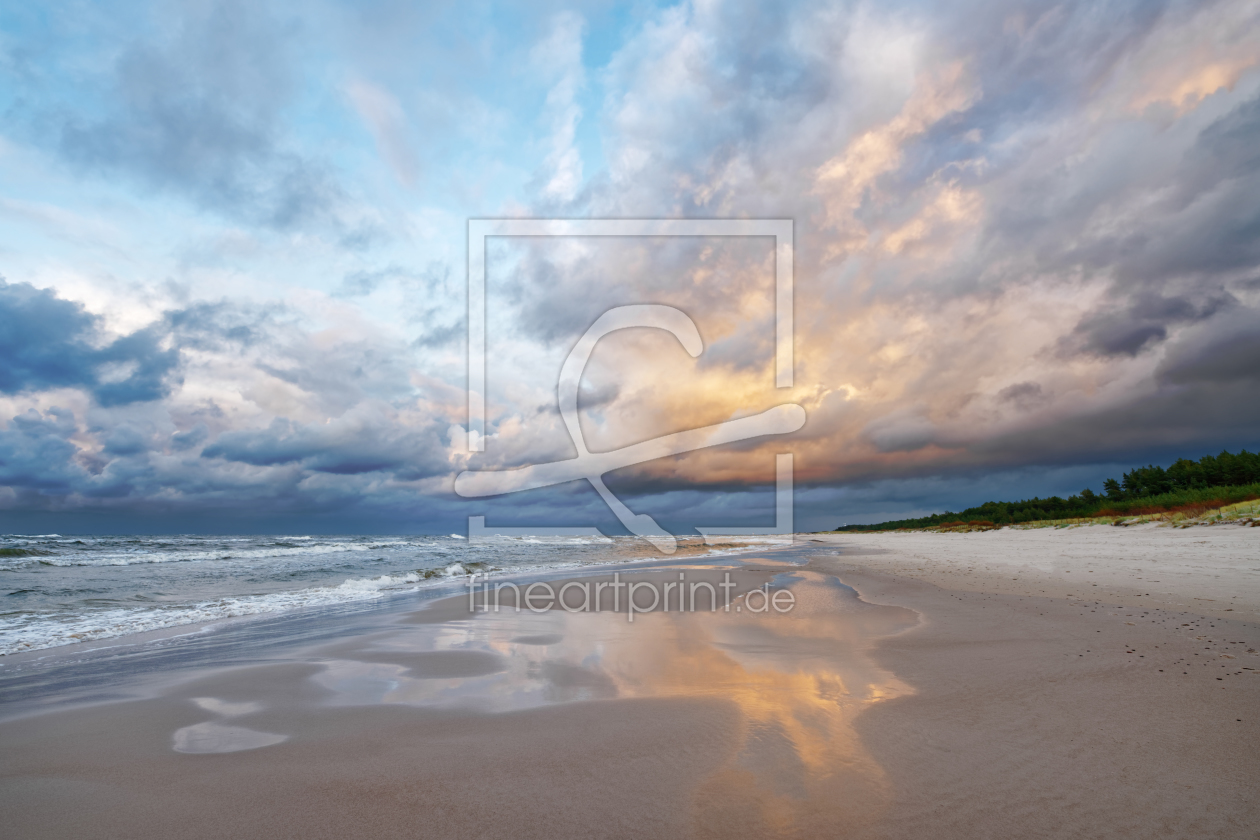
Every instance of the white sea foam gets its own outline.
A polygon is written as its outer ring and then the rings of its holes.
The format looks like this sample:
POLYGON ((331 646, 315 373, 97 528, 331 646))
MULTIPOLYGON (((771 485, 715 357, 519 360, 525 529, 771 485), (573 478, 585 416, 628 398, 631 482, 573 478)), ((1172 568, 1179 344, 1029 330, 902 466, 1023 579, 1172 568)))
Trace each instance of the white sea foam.
MULTIPOLYGON (((303 608, 352 603, 446 583, 471 573, 502 575, 544 573, 662 559, 630 538, 578 537, 542 538, 498 537, 470 544, 464 540, 428 537, 312 538, 293 548, 276 543, 296 542, 298 537, 256 537, 86 538, 67 551, 50 538, 20 546, 12 535, 7 544, 55 553, 5 559, 0 583, 8 587, 7 613, 0 617, 0 655, 43 649, 227 619, 267 615, 303 608), (231 560, 197 568, 163 564, 200 560, 231 560)), ((697 559, 742 553, 785 541, 781 538, 735 538, 712 547, 689 540, 687 554, 697 559)))
POLYGON ((292 547, 270 547, 240 550, 194 551, 185 550, 167 551, 141 549, 119 552, 102 552, 82 555, 70 554, 24 558, 47 566, 124 566, 142 564, 283 558, 288 557, 308 557, 315 555, 349 552, 362 552, 374 550, 373 546, 357 543, 336 543, 332 544, 292 547))
POLYGON ((294 591, 219 599, 186 605, 158 607, 121 607, 74 615, 26 614, 0 617, 0 655, 115 637, 210 621, 280 612, 297 608, 333 605, 378 598, 395 591, 405 591, 425 579, 420 573, 347 580, 340 585, 317 587, 294 591))

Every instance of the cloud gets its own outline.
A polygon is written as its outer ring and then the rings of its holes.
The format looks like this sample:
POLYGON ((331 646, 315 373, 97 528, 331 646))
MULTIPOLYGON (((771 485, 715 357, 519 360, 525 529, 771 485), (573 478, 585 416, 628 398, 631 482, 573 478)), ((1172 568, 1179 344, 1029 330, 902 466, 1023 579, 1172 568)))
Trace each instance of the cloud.
POLYGON ((104 333, 100 317, 79 304, 22 283, 0 286, 0 322, 13 327, 1 336, 0 350, 12 359, 1 391, 17 409, 0 429, 0 483, 13 491, 0 499, 0 507, 19 510, 116 512, 121 515, 198 517, 217 510, 226 515, 270 517, 304 511, 406 511, 414 507, 419 483, 441 498, 441 479, 450 473, 451 425, 462 396, 439 381, 412 375, 407 344, 352 321, 321 329, 291 305, 203 302, 168 311, 150 326, 115 339, 104 333), (53 400, 67 399, 75 407, 47 406, 53 400), (33 340, 51 333, 57 341, 33 340), (75 397, 75 389, 94 398, 75 397))
POLYGON ((442 452, 444 445, 435 426, 416 428, 405 425, 395 411, 382 404, 360 403, 353 410, 326 424, 296 424, 285 418, 277 418, 263 431, 227 431, 200 452, 203 458, 218 458, 259 466, 271 466, 296 463, 312 471, 341 475, 389 471, 405 475, 408 481, 443 473, 449 468, 442 452))
POLYGON ((996 398, 1001 402, 1012 404, 1022 411, 1034 410, 1045 405, 1051 398, 1043 389, 1039 383, 1033 382, 1020 382, 999 390, 996 398))
POLYGON ((210 435, 206 423, 198 423, 187 431, 176 432, 171 435, 171 448, 178 452, 194 449, 202 445, 210 435))
POLYGON ((551 83, 544 106, 544 114, 551 131, 546 155, 539 172, 537 187, 541 201, 562 204, 573 200, 582 185, 583 175, 583 162, 575 141, 578 124, 582 117, 582 111, 576 100, 586 80, 582 59, 584 20, 574 12, 563 12, 553 17, 551 30, 545 39, 531 50, 530 61, 551 83))
POLYGON ((120 51, 95 109, 82 108, 41 117, 40 124, 58 124, 56 150, 77 168, 106 175, 124 174, 150 185, 182 194, 203 207, 228 217, 283 230, 334 221, 346 196, 329 168, 289 148, 284 141, 284 114, 295 85, 288 54, 293 30, 251 4, 225 2, 185 7, 168 41, 136 41, 120 51))
POLYGON ((1237 299, 1227 292, 1218 291, 1214 294, 1200 295, 1198 301, 1188 296, 1164 297, 1149 293, 1140 293, 1124 303, 1123 308, 1113 308, 1094 312, 1085 317, 1075 329, 1072 337, 1081 351, 1106 356, 1134 356, 1151 346, 1167 339, 1173 327, 1209 319, 1225 308, 1238 303, 1237 299))
POLYGON ((9 393, 88 384, 96 380, 91 358, 95 353, 85 340, 96 328, 96 319, 79 304, 58 299, 53 292, 38 290, 27 284, 11 285, 0 279, 0 308, 5 326, 0 338, 3 343, 2 354, 6 363, 0 367, 0 390, 9 393))
POLYGON ((1227 313, 1205 326, 1186 335, 1171 348, 1160 364, 1157 374, 1159 381, 1182 386, 1204 383, 1225 383, 1260 379, 1260 309, 1240 307, 1227 313))
POLYGON ((26 488, 47 494, 59 495, 67 492, 85 477, 83 471, 72 461, 78 449, 68 438, 77 429, 72 412, 54 406, 45 413, 29 410, 12 418, 6 429, 0 430, 0 484, 12 487, 26 488))
POLYGON ((1260 130, 1260 96, 1242 103, 1203 129, 1187 156, 1181 175, 1183 194, 1178 197, 1185 201, 1194 195, 1187 188, 1192 184, 1197 185, 1200 190, 1213 188, 1225 180, 1251 177, 1260 171, 1260 152, 1253 141, 1260 130))
MULTIPOLYGON (((962 9, 801 3, 771 23, 756 4, 675 6, 652 17, 609 63, 604 141, 609 170, 582 197, 591 216, 789 217, 795 219, 798 387, 792 398, 819 412, 837 388, 849 395, 827 424, 809 424, 794 444, 819 482, 876 472, 953 471, 1038 457, 1018 441, 1046 441, 1047 430, 1127 421, 1130 449, 1168 441, 1176 421, 1132 420, 1154 401, 1177 401, 1153 373, 1170 343, 1253 299, 1245 281, 1260 263, 1251 229, 1257 216, 1253 115, 1258 76, 1241 63, 1221 84, 1209 85, 1224 42, 1234 56, 1260 44, 1238 29, 1239 9, 1218 3, 1192 8, 1166 4, 968 6, 962 9), (1149 75, 1170 42, 1188 49, 1176 65, 1193 84, 1149 75), (1130 110, 1130 104, 1171 82, 1177 112, 1130 110)), ((776 396, 764 383, 768 353, 752 313, 765 313, 770 272, 724 242, 528 244, 492 305, 511 308, 515 328, 560 347, 608 306, 644 300, 674 304, 694 315, 709 346, 694 376, 658 347, 627 339, 612 346, 591 382, 620 384, 617 400, 600 407, 601 426, 642 437, 721 419, 776 396)), ((741 481, 718 452, 643 469, 681 482, 741 481)), ((1248 347, 1243 338, 1201 348, 1223 370, 1248 347)), ((1204 397, 1260 422, 1251 403, 1221 391, 1204 397)), ((1097 457, 1089 440, 1071 437, 1085 457, 1097 457)))
POLYGON ((401 183, 408 187, 414 186, 418 175, 419 165, 416 156, 408 139, 407 118, 397 99, 387 91, 368 82, 359 80, 346 85, 346 93, 354 107, 371 131, 381 155, 388 163, 401 183))
POLYGON ((919 450, 933 443, 939 437, 940 432, 933 423, 916 408, 907 408, 878 419, 867 427, 866 435, 878 450, 883 453, 899 452, 919 450))
MULTIPOLYGON (((597 7, 503 23, 453 7, 320 8, 287 17, 233 4, 183 7, 158 27, 88 46, 85 74, 61 44, 62 65, 23 76, 47 101, 14 105, 41 146, 100 178, 155 219, 175 194, 231 224, 196 241, 251 243, 178 268, 136 244, 106 269, 68 250, 48 257, 41 243, 0 242, 60 293, 3 286, 7 469, 26 504, 113 505, 119 510, 408 511, 420 503, 450 518, 469 512, 448 496, 450 476, 466 466, 503 467, 572 456, 572 445, 555 412, 555 376, 572 343, 608 307, 644 301, 678 306, 697 321, 706 352, 691 360, 669 335, 631 329, 602 340, 583 381, 583 429, 591 449, 607 449, 797 401, 810 419, 796 436, 687 454, 618 473, 613 484, 678 518, 755 510, 777 450, 797 453, 797 483, 819 515, 847 499, 870 515, 934 505, 996 473, 1033 495, 1038 469, 1254 445, 1260 262, 1260 22, 1255 3, 1112 2, 740 2, 643 7, 613 20, 597 7), (488 451, 473 458, 464 452, 462 218, 496 215, 614 218, 773 218, 794 220, 795 387, 774 388, 773 252, 768 240, 622 238, 491 241, 488 253, 488 451), (346 217, 361 194, 415 241, 359 239, 351 254, 346 217), (116 336, 94 312, 131 312, 142 295, 159 316, 116 336), (332 228, 346 235, 327 253, 308 234, 332 228), (187 295, 171 302, 155 291, 169 276, 187 295)), ((568 488, 493 503, 500 521, 598 514, 598 501, 568 488)))
POLYGON ((0 321, 6 325, 0 332, 0 357, 6 361, 0 368, 0 393, 15 394, 61 388, 81 388, 91 393, 100 405, 113 406, 160 399, 167 395, 179 363, 178 349, 163 349, 160 329, 151 327, 108 341, 101 330, 99 317, 88 312, 81 304, 61 299, 53 291, 36 289, 28 284, 10 284, 0 278, 0 321))

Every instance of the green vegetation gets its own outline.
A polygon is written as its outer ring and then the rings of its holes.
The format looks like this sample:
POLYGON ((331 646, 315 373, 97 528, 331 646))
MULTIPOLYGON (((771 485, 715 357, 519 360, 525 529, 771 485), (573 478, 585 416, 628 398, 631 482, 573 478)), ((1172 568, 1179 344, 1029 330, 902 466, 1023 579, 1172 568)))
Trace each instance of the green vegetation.
POLYGON ((971 530, 1026 523, 1109 517, 1147 516, 1161 514, 1200 516, 1209 510, 1260 498, 1260 456, 1243 450, 1237 454, 1227 452, 1193 461, 1181 458, 1167 469, 1156 466, 1138 467, 1124 474, 1121 479, 1106 479, 1102 495, 1088 489, 1066 499, 1056 496, 1009 502, 991 502, 961 511, 867 525, 840 526, 837 531, 873 531, 934 528, 971 530))

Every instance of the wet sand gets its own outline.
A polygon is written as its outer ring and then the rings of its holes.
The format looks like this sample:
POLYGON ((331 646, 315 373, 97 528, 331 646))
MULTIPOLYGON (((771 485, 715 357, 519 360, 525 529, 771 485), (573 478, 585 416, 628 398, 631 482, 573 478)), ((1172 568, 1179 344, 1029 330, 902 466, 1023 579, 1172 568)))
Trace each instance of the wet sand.
MULTIPOLYGON (((356 620, 354 632, 250 658, 250 665, 212 665, 145 685, 142 698, 42 713, 0 723, 0 802, 9 836, 32 837, 889 837, 1255 837, 1260 827, 1254 792, 1260 779, 1260 671, 1260 638, 1248 604, 1217 616, 1146 605, 1144 592, 1089 599, 1044 591, 1055 574, 1032 564, 925 567, 922 544, 844 536, 730 564, 740 592, 765 584, 792 590, 797 603, 790 613, 706 612, 586 612, 469 612, 466 597, 356 620)), ((982 550, 1043 561, 1046 548, 1015 541, 982 550)), ((1251 591, 1246 564, 1260 555, 1240 543, 1239 591, 1251 591)), ((622 577, 664 584, 680 569, 660 568, 622 577)), ((690 565, 686 580, 717 579, 724 569, 690 565)))

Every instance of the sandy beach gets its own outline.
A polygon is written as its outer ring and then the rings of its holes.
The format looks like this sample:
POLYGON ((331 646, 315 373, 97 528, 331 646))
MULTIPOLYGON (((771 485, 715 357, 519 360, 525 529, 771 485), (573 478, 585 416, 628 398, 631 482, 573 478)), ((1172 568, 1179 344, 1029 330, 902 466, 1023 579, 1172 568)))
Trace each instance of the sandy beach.
MULTIPOLYGON (((318 619, 319 636, 280 633, 283 623, 234 625, 164 652, 161 669, 116 647, 94 653, 91 686, 54 676, 19 679, 0 730, 0 795, 8 834, 17 837, 704 837, 831 836, 882 838, 1073 837, 1255 837, 1260 830, 1260 653, 1260 533, 1251 528, 1092 527, 1061 530, 802 536, 793 548, 719 559, 677 561, 621 571, 621 579, 653 584, 734 581, 738 594, 730 611, 645 609, 630 621, 626 610, 517 612, 510 597, 498 611, 470 611, 464 595, 318 619), (792 610, 753 612, 750 590, 791 591, 792 610)), ((548 581, 561 586, 610 582, 609 572, 548 581)))
POLYGON ((0 17, 0 731, 0 840, 1260 840, 1260 0, 481 2, 7 2, 0 17))
POLYGON ((860 739, 887 772, 896 795, 871 837, 1254 837, 1260 829, 1260 808, 1253 793, 1260 782, 1260 587, 1260 542, 1248 528, 1165 529, 1150 525, 1126 530, 1102 526, 961 534, 846 535, 848 556, 821 562, 874 602, 910 607, 924 615, 921 627, 875 644, 873 658, 916 688, 916 694, 873 706, 855 722, 860 739))

